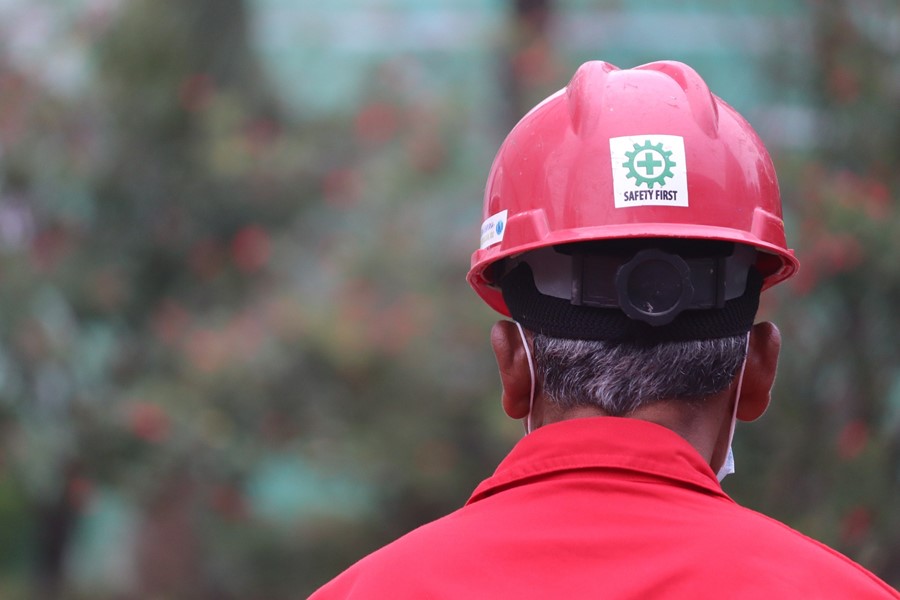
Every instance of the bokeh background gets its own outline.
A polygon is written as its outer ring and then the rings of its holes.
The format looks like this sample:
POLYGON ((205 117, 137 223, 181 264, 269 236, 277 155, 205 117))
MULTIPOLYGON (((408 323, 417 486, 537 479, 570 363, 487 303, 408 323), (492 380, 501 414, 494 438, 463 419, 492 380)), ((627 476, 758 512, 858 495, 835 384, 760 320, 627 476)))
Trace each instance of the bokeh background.
POLYGON ((0 0, 0 598, 301 598, 373 548, 461 505, 522 433, 502 415, 487 330, 494 318, 463 282, 481 222, 481 191, 492 156, 507 131, 536 101, 563 86, 581 61, 602 58, 625 68, 665 57, 688 62, 759 130, 779 168, 790 240, 804 264, 799 276, 767 295, 761 315, 780 323, 785 344, 773 407, 763 419, 736 431, 737 472, 724 486, 737 499, 839 549, 898 587, 900 570, 900 8, 895 0, 633 0, 0 0))

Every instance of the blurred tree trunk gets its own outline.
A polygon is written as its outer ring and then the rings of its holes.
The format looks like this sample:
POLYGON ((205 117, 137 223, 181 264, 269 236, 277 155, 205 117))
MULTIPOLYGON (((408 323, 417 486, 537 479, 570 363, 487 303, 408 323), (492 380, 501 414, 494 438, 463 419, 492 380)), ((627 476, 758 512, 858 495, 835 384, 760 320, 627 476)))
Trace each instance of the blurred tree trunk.
POLYGON ((136 552, 137 558, 138 596, 149 598, 215 598, 206 591, 211 588, 203 569, 201 544, 197 534, 198 520, 195 514, 196 486, 189 476, 176 473, 163 483, 155 498, 147 505, 138 535, 136 552))
POLYGON ((53 600, 62 597, 66 555, 78 517, 79 502, 75 495, 79 476, 77 466, 70 462, 63 470, 59 491, 55 498, 49 499, 39 506, 36 511, 37 527, 37 551, 35 569, 35 583, 36 597, 40 600, 53 600))
POLYGON ((555 0, 510 0, 509 9, 508 43, 502 51, 501 74, 503 109, 503 122, 507 131, 513 127, 520 118, 554 86, 560 87, 562 73, 552 49, 551 29, 556 11, 555 0))

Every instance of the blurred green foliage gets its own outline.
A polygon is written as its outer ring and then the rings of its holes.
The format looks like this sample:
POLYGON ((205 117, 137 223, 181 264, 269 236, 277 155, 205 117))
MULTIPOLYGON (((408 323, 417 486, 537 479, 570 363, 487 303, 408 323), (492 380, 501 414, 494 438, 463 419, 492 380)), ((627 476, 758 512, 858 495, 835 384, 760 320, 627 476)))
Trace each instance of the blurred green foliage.
MULTIPOLYGON (((562 85, 577 61, 555 46, 549 25, 560 8, 551 2, 512 2, 506 31, 486 43, 481 68, 496 68, 496 86, 472 97, 424 77, 414 54, 385 59, 363 79, 353 114, 297 111, 273 86, 255 50, 252 6, 238 0, 132 0, 105 11, 87 11, 73 22, 92 64, 85 86, 63 91, 0 52, 0 533, 0 596, 230 598, 303 596, 365 553, 462 504, 519 435, 521 427, 502 418, 486 332, 493 318, 463 283, 480 218, 480 193, 493 151, 508 125, 531 103, 562 85)), ((900 124, 895 67, 898 52, 887 3, 851 13, 847 0, 830 0, 807 6, 810 54, 792 67, 763 56, 774 89, 807 99, 816 124, 813 143, 777 151, 791 241, 804 264, 801 274, 767 299, 762 315, 781 324, 785 345, 774 405, 762 422, 738 428, 738 474, 725 483, 734 497, 848 553, 898 586, 900 576, 900 351, 893 299, 900 298, 897 195, 900 124)))

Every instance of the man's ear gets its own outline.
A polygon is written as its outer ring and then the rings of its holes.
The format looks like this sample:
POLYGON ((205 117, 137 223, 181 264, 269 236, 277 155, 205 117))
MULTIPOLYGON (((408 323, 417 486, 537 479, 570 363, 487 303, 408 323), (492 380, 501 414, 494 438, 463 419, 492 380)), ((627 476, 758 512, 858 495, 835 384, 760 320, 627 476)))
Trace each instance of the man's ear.
POLYGON ((756 323, 751 330, 747 359, 738 406, 737 417, 743 421, 752 421, 758 419, 765 411, 769 405, 777 368, 777 364, 781 346, 781 338, 780 333, 776 326, 769 322, 756 323))
POLYGON ((522 419, 528 415, 531 389, 530 371, 527 358, 517 326, 512 321, 498 321, 491 329, 491 343, 496 358, 502 385, 502 405, 507 415, 514 419, 522 419))

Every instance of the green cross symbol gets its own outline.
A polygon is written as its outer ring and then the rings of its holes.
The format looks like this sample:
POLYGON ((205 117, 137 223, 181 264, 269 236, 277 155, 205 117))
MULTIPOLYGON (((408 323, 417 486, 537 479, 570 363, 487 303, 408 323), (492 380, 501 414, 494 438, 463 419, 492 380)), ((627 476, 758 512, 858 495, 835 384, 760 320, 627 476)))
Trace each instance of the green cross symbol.
POLYGON ((651 152, 646 152, 644 155, 644 161, 636 163, 638 167, 639 166, 644 168, 648 176, 652 176, 656 167, 662 166, 664 164, 660 161, 654 159, 651 152))

